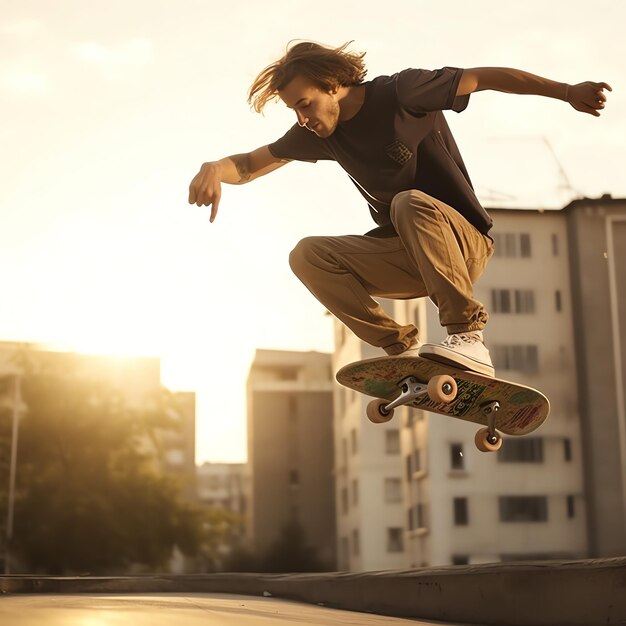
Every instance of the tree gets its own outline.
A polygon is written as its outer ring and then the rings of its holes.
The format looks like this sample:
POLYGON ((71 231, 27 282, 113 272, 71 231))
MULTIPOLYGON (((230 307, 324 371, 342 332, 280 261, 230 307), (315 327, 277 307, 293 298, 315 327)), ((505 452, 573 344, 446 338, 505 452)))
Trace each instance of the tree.
POLYGON ((178 485, 158 473, 157 449, 152 443, 157 429, 176 428, 176 421, 168 417, 167 392, 154 399, 149 410, 130 409, 122 392, 111 383, 80 377, 77 372, 29 366, 24 372, 22 381, 23 399, 26 410, 21 420, 13 551, 17 553, 27 570, 51 574, 84 573, 100 574, 123 573, 133 563, 156 569, 164 568, 176 544, 187 556, 197 554, 201 538, 201 514, 193 505, 180 501, 178 485))

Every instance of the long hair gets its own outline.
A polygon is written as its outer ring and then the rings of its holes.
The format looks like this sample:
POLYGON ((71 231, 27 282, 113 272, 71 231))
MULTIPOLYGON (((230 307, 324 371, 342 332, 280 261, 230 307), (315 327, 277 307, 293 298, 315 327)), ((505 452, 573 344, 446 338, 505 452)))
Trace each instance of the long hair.
POLYGON ((267 103, 278 96, 278 91, 282 89, 297 75, 305 77, 321 90, 328 91, 335 87, 361 84, 367 72, 363 60, 365 53, 352 53, 344 51, 353 41, 347 42, 336 49, 308 41, 298 43, 288 48, 286 53, 281 59, 265 68, 256 78, 249 90, 248 101, 257 112, 261 112, 267 103))

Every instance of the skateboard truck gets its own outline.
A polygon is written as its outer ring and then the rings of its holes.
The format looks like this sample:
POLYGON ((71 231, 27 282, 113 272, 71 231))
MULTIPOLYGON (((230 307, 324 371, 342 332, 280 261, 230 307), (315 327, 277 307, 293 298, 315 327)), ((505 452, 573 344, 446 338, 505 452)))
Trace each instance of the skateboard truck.
POLYGON ((428 384, 421 383, 416 377, 412 376, 405 377, 398 383, 401 393, 396 399, 390 402, 384 399, 377 399, 370 402, 367 407, 367 416, 373 423, 381 423, 389 421, 392 417, 396 407, 409 404, 418 398, 427 394, 431 401, 438 403, 445 403, 453 401, 456 397, 457 391, 457 384, 454 378, 448 375, 438 375, 429 379, 428 384))
POLYGON ((496 451, 502 446, 502 438, 496 430, 496 422, 497 414, 500 408, 500 403, 497 401, 492 401, 481 406, 481 410, 487 418, 488 423, 487 428, 483 428, 478 431, 475 436, 475 443, 478 449, 485 452, 492 451, 496 451))

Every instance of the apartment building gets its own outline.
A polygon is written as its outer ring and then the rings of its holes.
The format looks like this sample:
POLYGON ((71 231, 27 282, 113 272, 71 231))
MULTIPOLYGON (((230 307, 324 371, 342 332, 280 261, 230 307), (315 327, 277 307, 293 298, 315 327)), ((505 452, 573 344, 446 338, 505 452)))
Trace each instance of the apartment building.
POLYGON ((265 554, 281 537, 287 526, 295 524, 303 531, 305 541, 326 569, 335 569, 335 506, 333 472, 334 451, 332 426, 333 412, 333 393, 330 355, 316 352, 257 350, 249 374, 247 384, 248 406, 248 461, 251 485, 248 524, 251 542, 259 555, 265 554))
POLYGON ((245 516, 248 507, 249 495, 249 484, 248 465, 244 463, 220 463, 206 462, 197 467, 197 485, 198 501, 207 507, 216 508, 245 516))
POLYGON ((607 194, 601 198, 576 200, 563 209, 568 235, 576 359, 576 378, 571 381, 577 388, 582 419, 585 491, 588 503, 589 553, 591 557, 608 557, 626 554, 626 358, 626 199, 616 199, 607 194))
POLYGON ((206 462, 197 467, 197 498, 199 503, 209 511, 216 510, 234 514, 232 519, 236 521, 228 535, 221 535, 220 543, 216 546, 213 554, 205 560, 204 567, 210 567, 211 570, 222 571, 228 563, 234 551, 246 545, 248 534, 245 527, 245 522, 249 505, 250 493, 250 483, 248 465, 244 463, 220 463, 206 462))
MULTIPOLYGON (((467 564, 524 559, 577 558, 587 555, 586 521, 580 424, 575 381, 576 369, 566 224, 562 213, 515 210, 491 210, 495 225, 492 232, 497 252, 475 287, 476 297, 486 304, 491 316, 485 334, 498 376, 540 389, 551 399, 551 416, 537 432, 520 439, 505 436, 502 449, 493 455, 479 452, 473 443, 476 426, 415 410, 407 421, 403 441, 408 493, 407 519, 412 565, 467 564)), ((427 341, 439 342, 447 333, 439 324, 436 308, 424 300, 427 341)), ((411 316, 411 303, 406 303, 407 314, 411 316)))
MULTIPOLYGON (((559 211, 492 209, 496 254, 475 289, 491 314, 485 337, 499 376, 541 389, 551 400, 551 418, 534 434, 521 438, 506 437, 499 453, 482 454, 474 446, 475 425, 403 407, 389 424, 373 425, 364 420, 366 399, 350 398, 350 391, 336 388, 337 466, 339 470, 336 477, 338 503, 342 503, 341 494, 353 482, 381 483, 389 473, 384 445, 367 446, 367 468, 349 459, 350 440, 370 442, 393 428, 400 429, 400 461, 396 470, 402 478, 402 520, 395 523, 404 528, 404 567, 517 560, 619 555, 626 552, 625 482, 626 476, 626 428, 624 416, 625 354, 622 328, 626 318, 626 201, 607 198, 578 200, 559 211)), ((387 505, 382 497, 375 516, 362 516, 358 506, 338 508, 339 560, 353 570, 394 567, 380 546, 380 528, 373 537, 365 528, 397 510, 397 504, 387 505), (370 552, 371 560, 357 559, 355 555, 370 552)), ((383 302, 399 322, 417 321, 423 341, 439 342, 446 334, 430 301, 424 300, 383 302)), ((348 361, 382 355, 380 351, 364 346, 337 322, 335 363, 339 366, 348 361)), ((381 491, 368 485, 369 497, 381 491)))
MULTIPOLYGON (((397 418, 386 424, 372 425, 366 416, 367 397, 335 383, 334 412, 335 459, 335 490, 336 496, 338 569, 350 571, 366 571, 405 568, 407 564, 407 548, 404 517, 403 470, 400 440, 400 422, 397 418)), ((333 358, 333 372, 349 362, 385 355, 382 351, 363 343, 341 323, 335 320, 336 349, 333 358)), ((382 299, 381 303, 388 312, 393 312, 394 303, 382 299)), ((401 415, 408 409, 400 408, 396 415, 401 415)))

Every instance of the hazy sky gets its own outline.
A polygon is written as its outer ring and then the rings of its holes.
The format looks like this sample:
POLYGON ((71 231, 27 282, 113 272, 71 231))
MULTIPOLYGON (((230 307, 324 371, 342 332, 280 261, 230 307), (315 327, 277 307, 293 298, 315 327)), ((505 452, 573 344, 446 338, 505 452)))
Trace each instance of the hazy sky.
POLYGON ((0 340, 39 341, 84 351, 162 355, 164 383, 198 392, 197 460, 245 460, 245 378, 255 347, 331 351, 331 320, 288 269, 287 257, 294 244, 305 235, 362 233, 373 227, 364 201, 334 163, 292 164, 246 186, 224 187, 218 219, 210 225, 208 209, 187 205, 188 184, 203 162, 268 144, 283 134, 295 120, 283 104, 269 105, 263 117, 249 110, 245 92, 258 72, 283 54, 287 41, 308 38, 335 46, 354 39, 353 50, 366 51, 370 78, 407 68, 511 66, 563 82, 606 81, 614 87, 601 118, 581 114, 559 100, 485 92, 472 95, 466 112, 446 114, 480 198, 486 205, 560 207, 578 194, 594 197, 606 192, 625 198, 626 85, 626 1, 410 1, 362 2, 273 0, 230 3, 194 0, 0 0, 0 210, 0 250, 4 304, 0 309, 0 340))

